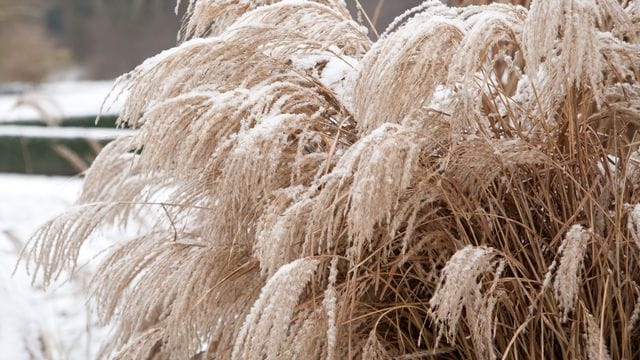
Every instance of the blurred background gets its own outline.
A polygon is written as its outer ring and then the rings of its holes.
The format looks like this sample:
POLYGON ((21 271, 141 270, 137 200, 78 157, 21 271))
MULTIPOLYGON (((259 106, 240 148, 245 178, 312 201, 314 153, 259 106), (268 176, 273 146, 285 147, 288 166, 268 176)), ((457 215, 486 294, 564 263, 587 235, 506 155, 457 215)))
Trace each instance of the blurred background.
MULTIPOLYGON (((146 58, 175 44, 176 34, 180 19, 174 14, 175 0, 0 0, 0 78, 0 83, 20 82, 35 83, 46 81, 111 79, 129 70, 146 58)), ((408 8, 419 4, 421 0, 361 0, 362 5, 380 30, 396 16, 408 8)), ((349 0, 349 5, 353 10, 355 1, 349 0)))
POLYGON ((36 82, 73 79, 110 79, 130 69, 147 57, 175 44, 175 36, 179 21, 173 12, 175 0, 0 0, 0 55, 0 82, 36 82))

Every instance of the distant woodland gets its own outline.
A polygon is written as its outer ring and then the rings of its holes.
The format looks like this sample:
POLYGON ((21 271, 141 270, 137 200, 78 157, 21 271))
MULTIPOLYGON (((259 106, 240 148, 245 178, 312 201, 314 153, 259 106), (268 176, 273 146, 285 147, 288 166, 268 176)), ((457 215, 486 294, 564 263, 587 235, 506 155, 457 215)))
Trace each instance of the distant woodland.
MULTIPOLYGON (((0 0, 0 82, 16 81, 27 82, 39 82, 47 80, 53 74, 75 69, 80 77, 88 79, 110 79, 129 70, 146 58, 174 45, 176 41, 175 35, 180 22, 180 15, 176 16, 174 12, 176 0, 0 0)), ((421 0, 361 0, 362 6, 380 31, 396 16, 408 8, 419 4, 421 0)), ((355 0, 346 0, 351 9, 355 11, 355 0)))

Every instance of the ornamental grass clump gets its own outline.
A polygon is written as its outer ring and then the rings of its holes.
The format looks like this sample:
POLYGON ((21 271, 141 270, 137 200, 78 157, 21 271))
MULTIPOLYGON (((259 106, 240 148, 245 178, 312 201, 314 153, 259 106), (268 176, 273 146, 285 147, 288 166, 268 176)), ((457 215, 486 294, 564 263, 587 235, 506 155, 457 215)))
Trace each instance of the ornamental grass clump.
POLYGON ((343 1, 272 1, 190 0, 177 46, 149 59, 117 82, 127 87, 127 101, 119 122, 140 130, 105 147, 88 172, 78 207, 45 225, 32 239, 25 258, 36 266, 34 277, 50 283, 64 267, 74 268, 81 244, 103 226, 124 225, 135 217, 162 214, 136 238, 115 245, 95 276, 93 302, 102 321, 116 326, 101 355, 113 359, 437 358, 446 359, 597 358, 632 359, 640 357, 640 271, 640 186, 638 125, 640 121, 640 3, 623 0, 575 0, 533 1, 530 7, 506 4, 452 7, 430 0, 400 16, 374 43, 350 16, 343 1))

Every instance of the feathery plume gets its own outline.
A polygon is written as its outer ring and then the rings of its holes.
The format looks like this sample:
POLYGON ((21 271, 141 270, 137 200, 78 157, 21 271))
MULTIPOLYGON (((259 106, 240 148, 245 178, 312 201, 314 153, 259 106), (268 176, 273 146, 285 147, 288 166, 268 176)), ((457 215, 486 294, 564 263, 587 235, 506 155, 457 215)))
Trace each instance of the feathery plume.
POLYGON ((587 321, 587 327, 585 335, 584 334, 587 345, 587 354, 589 360, 610 360, 611 358, 607 346, 605 345, 601 330, 597 323, 592 315, 587 313, 586 315, 587 321))
POLYGON ((287 332, 292 315, 302 293, 319 265, 319 261, 310 259, 299 259, 280 268, 268 281, 262 289, 260 295, 247 316, 235 343, 232 355, 232 359, 257 359, 261 358, 272 359, 278 358, 281 350, 285 345, 287 332))
POLYGON ((563 242, 559 250, 561 256, 555 279, 553 286, 555 296, 559 306, 563 311, 563 321, 567 321, 569 312, 574 309, 576 298, 577 298, 581 282, 580 277, 580 269, 582 265, 587 248, 588 243, 592 236, 591 231, 587 230, 581 225, 573 225, 566 234, 563 242))
MULTIPOLYGON (((478 353, 489 358, 495 358, 490 325, 492 321, 495 299, 490 295, 483 294, 481 290, 483 284, 478 280, 482 274, 493 271, 497 280, 504 267, 504 263, 494 261, 497 254, 494 248, 467 246, 454 254, 445 265, 437 288, 429 303, 432 309, 432 317, 440 327, 439 336, 445 334, 448 341, 453 343, 464 306, 466 310, 466 317, 472 325, 474 344, 478 353)), ((494 292, 496 284, 494 279, 494 284, 489 292, 494 292)))

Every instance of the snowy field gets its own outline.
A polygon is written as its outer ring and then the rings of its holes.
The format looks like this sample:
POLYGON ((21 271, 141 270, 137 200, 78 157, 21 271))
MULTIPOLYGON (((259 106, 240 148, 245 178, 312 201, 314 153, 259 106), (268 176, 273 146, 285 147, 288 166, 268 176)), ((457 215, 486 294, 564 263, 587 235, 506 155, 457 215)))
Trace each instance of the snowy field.
POLYGON ((81 268, 72 278, 68 274, 46 291, 32 285, 23 263, 17 269, 16 273, 12 275, 22 247, 36 227, 63 211, 75 201, 81 186, 81 180, 76 178, 46 177, 0 174, 0 359, 12 360, 49 358, 58 359, 88 359, 95 358, 99 343, 106 336, 106 330, 98 328, 95 320, 86 309, 87 287, 92 271, 84 263, 98 254, 100 249, 108 247, 107 240, 101 244, 93 244, 82 257, 81 268))
POLYGON ((96 140, 113 140, 119 136, 134 133, 135 130, 123 129, 101 128, 56 127, 27 126, 13 125, 5 125, 0 127, 0 136, 13 137, 42 138, 69 139, 76 139, 80 138, 96 140))
MULTIPOLYGON (((81 178, 72 178, 0 174, 0 360, 45 359, 94 359, 109 330, 98 327, 95 317, 87 310, 88 286, 94 269, 85 264, 100 255, 111 243, 108 236, 89 244, 81 254, 79 269, 73 276, 65 274, 46 291, 39 287, 37 282, 34 287, 23 263, 16 265, 23 247, 37 227, 59 214, 75 202, 81 187, 81 178)), ((8 125, 2 125, 3 121, 17 122, 40 119, 43 114, 56 118, 95 116, 113 85, 113 81, 93 82, 68 82, 44 84, 34 88, 21 88, 14 93, 0 94, 0 136, 73 138, 112 139, 126 132, 122 130, 90 128, 64 128, 8 125)), ((116 102, 113 106, 104 109, 104 114, 117 114, 121 108, 121 102, 116 102)))
MULTIPOLYGON (((108 81, 82 81, 47 83, 31 89, 20 89, 19 93, 0 95, 0 122, 9 121, 32 120, 41 118, 43 113, 55 118, 95 116, 100 109, 104 100, 113 88, 114 80, 108 81)), ((113 115, 118 114, 122 107, 124 96, 115 96, 113 101, 109 101, 103 109, 103 115, 113 115)), ((113 95, 118 95, 119 90, 115 90, 113 95)))
MULTIPOLYGON (((87 309, 88 285, 94 269, 85 264, 100 255, 111 243, 108 236, 89 244, 81 255, 78 271, 73 276, 65 274, 46 291, 39 287, 37 281, 34 287, 23 263, 16 265, 23 247, 37 227, 59 214, 75 202, 81 187, 81 178, 70 178, 0 174, 0 360, 43 359, 92 359, 96 357, 99 346, 107 335, 107 330, 99 327, 95 318, 87 309)), ((89 128, 61 128, 32 126, 2 125, 3 121, 17 122, 40 119, 44 115, 56 118, 95 116, 113 85, 114 81, 66 82, 45 84, 31 88, 21 87, 16 91, 0 93, 0 136, 111 139, 126 132, 121 130, 89 128)), ((104 109, 104 114, 117 114, 121 108, 120 99, 112 106, 104 109)))

